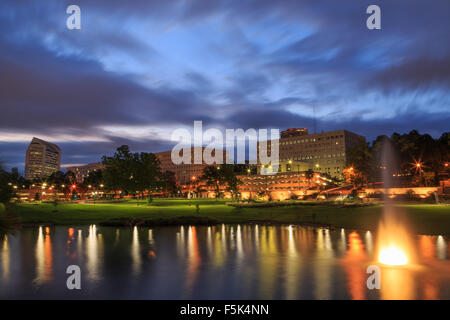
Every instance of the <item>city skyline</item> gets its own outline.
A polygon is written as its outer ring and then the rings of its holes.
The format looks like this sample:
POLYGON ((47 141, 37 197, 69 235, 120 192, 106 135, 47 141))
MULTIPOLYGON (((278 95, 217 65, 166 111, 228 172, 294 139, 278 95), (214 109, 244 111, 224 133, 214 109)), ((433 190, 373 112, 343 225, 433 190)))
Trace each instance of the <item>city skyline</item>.
POLYGON ((67 1, 52 1, 43 3, 3 1, 1 5, 0 25, 4 31, 0 36, 0 106, 2 114, 0 121, 0 160, 8 167, 24 168, 24 153, 33 135, 58 144, 63 151, 63 165, 91 163, 123 144, 131 145, 132 150, 157 152, 171 149, 170 132, 178 127, 191 127, 193 120, 203 120, 205 126, 220 128, 273 128, 306 127, 313 132, 315 108, 317 132, 345 129, 363 135, 370 141, 380 134, 405 133, 415 129, 436 137, 447 130, 450 117, 448 112, 450 75, 449 21, 446 13, 450 10, 449 1, 436 1, 432 7, 421 1, 398 1, 394 3, 380 3, 382 10, 382 30, 368 30, 365 26, 365 9, 371 2, 342 1, 337 5, 302 2, 234 2, 212 1, 208 4, 174 2, 168 3, 136 1, 133 6, 118 4, 113 9, 107 4, 78 1, 82 15, 82 30, 68 30, 65 26, 67 1))

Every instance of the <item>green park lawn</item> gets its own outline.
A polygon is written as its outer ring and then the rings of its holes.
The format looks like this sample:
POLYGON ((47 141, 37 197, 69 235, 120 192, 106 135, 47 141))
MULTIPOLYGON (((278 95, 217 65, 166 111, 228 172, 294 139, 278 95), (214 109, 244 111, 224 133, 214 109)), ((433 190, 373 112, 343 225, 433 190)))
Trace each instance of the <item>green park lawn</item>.
MULTIPOLYGON (((251 223, 255 222, 264 223, 315 224, 363 230, 373 230, 377 227, 384 208, 380 205, 361 207, 338 207, 323 205, 300 205, 280 207, 248 208, 236 208, 228 205, 222 200, 162 200, 156 199, 149 205, 145 202, 140 202, 138 206, 136 201, 117 203, 75 203, 59 204, 56 208, 51 204, 17 204, 12 209, 17 215, 21 224, 33 224, 46 223, 62 225, 76 225, 100 223, 111 219, 122 218, 153 220, 195 216, 211 218, 220 223, 251 223), (195 209, 198 202, 199 212, 195 209)), ((413 232, 421 234, 450 234, 450 206, 415 204, 398 204, 395 209, 402 212, 413 232)))

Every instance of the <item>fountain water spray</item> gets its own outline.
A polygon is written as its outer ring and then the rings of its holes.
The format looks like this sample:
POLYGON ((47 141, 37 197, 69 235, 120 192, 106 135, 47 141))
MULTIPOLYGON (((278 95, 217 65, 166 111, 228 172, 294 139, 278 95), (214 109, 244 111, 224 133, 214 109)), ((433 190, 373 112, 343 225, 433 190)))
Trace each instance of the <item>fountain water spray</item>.
POLYGON ((397 167, 395 164, 395 158, 392 145, 387 141, 383 143, 382 152, 381 167, 385 193, 384 198, 383 214, 379 225, 378 236, 378 243, 377 258, 379 262, 383 264, 396 266, 410 264, 413 257, 413 247, 411 243, 410 235, 407 231, 407 225, 406 220, 401 214, 398 209, 394 207, 393 200, 391 199, 389 190, 392 186, 392 177, 393 169, 397 167))

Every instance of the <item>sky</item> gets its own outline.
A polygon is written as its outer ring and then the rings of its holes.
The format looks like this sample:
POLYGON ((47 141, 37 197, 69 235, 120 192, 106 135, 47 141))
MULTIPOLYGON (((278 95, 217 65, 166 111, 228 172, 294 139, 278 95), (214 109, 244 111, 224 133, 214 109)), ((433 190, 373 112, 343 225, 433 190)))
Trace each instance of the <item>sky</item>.
POLYGON ((160 1, 138 0, 134 1, 54 0, 29 1, 1 0, 0 8, 0 160, 6 168, 17 167, 23 173, 26 149, 33 136, 58 144, 62 150, 62 165, 82 164, 99 161, 102 155, 110 155, 119 145, 128 144, 133 151, 157 152, 171 149, 175 143, 170 137, 174 129, 192 128, 194 120, 202 120, 204 128, 230 129, 306 127, 313 132, 315 114, 317 132, 344 129, 364 135, 369 142, 381 134, 406 133, 414 129, 437 137, 450 129, 450 0, 402 0, 390 1, 341 0, 337 1, 297 0, 293 1, 253 0, 204 1, 182 0, 160 1), (81 9, 81 30, 69 30, 66 26, 66 7, 76 3, 81 9), (368 30, 366 8, 373 3, 381 7, 381 30, 368 30))

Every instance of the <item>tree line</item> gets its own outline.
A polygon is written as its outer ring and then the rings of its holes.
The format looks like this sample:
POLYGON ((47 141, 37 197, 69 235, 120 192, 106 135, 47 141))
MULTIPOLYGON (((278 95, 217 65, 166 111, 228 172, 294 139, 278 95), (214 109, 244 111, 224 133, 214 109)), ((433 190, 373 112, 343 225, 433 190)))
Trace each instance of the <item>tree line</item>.
POLYGON ((450 150, 450 132, 443 133, 439 138, 434 138, 428 134, 420 134, 417 130, 413 130, 406 134, 393 133, 390 137, 385 135, 378 136, 372 143, 361 143, 356 145, 348 151, 347 167, 344 171, 344 175, 348 181, 356 185, 365 185, 372 182, 378 182, 383 181, 387 183, 394 181, 400 177, 406 177, 409 184, 420 186, 426 185, 430 186, 437 185, 442 177, 448 177, 449 172, 450 150))

